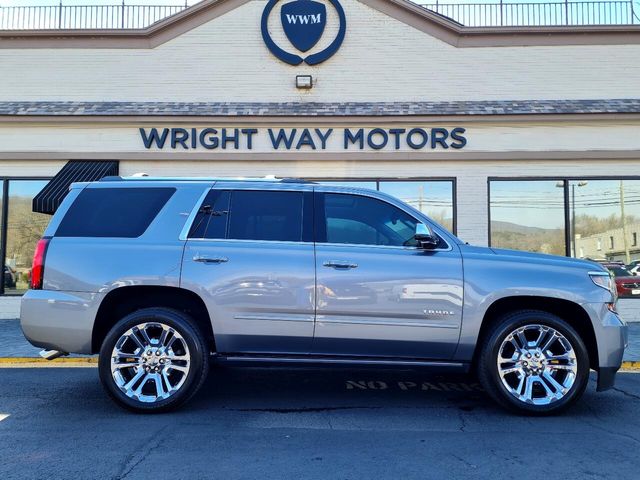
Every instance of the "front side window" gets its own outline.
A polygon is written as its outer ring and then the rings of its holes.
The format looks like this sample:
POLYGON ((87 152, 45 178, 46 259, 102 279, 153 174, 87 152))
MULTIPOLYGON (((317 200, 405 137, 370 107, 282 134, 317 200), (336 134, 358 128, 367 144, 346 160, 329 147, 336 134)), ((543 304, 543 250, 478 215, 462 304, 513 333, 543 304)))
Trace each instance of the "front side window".
POLYGON ((381 180, 379 183, 379 190, 395 197, 410 205, 423 213, 444 227, 450 232, 454 232, 453 186, 453 182, 449 181, 389 181, 381 180))
POLYGON ((386 202, 374 198, 356 195, 327 193, 319 195, 316 210, 318 214, 317 228, 318 242, 364 245, 395 246, 417 246, 414 236, 417 220, 402 210, 386 202))
POLYGON ((362 180, 354 179, 341 181, 331 180, 316 180, 316 182, 325 185, 364 188, 380 191, 391 195, 412 206, 434 220, 449 231, 455 234, 454 195, 454 183, 450 180, 394 180, 381 178, 374 180, 362 180))

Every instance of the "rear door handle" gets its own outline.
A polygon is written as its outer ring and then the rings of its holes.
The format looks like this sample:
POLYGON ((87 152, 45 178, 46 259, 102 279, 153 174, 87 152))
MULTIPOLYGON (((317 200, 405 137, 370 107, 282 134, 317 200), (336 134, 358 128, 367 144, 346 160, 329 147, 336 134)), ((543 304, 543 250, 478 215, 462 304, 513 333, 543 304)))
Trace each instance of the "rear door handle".
POLYGON ((193 257, 193 261, 203 263, 211 263, 213 264, 224 263, 228 261, 228 257, 210 257, 197 255, 193 257))
POLYGON ((353 269, 358 267, 359 266, 355 263, 347 261, 325 261, 322 266, 338 269, 353 269))

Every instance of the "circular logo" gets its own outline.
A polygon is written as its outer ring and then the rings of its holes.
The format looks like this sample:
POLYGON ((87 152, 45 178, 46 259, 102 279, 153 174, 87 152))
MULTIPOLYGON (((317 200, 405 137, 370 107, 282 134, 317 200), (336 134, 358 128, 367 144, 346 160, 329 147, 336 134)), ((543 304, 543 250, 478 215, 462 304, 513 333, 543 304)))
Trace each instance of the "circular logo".
MULTIPOLYGON (((312 0, 295 0, 282 6, 280 18, 283 30, 287 38, 296 49, 303 53, 315 46, 320 39, 324 31, 326 23, 326 8, 325 4, 312 0)), ((346 30, 346 19, 344 11, 338 0, 328 0, 337 12, 339 21, 339 30, 334 40, 324 49, 316 53, 304 57, 298 54, 285 51, 274 42, 268 30, 268 19, 278 0, 269 0, 263 12, 261 22, 261 28, 263 40, 272 54, 281 60, 292 65, 298 65, 303 62, 309 65, 316 65, 326 60, 336 53, 343 42, 346 30)))

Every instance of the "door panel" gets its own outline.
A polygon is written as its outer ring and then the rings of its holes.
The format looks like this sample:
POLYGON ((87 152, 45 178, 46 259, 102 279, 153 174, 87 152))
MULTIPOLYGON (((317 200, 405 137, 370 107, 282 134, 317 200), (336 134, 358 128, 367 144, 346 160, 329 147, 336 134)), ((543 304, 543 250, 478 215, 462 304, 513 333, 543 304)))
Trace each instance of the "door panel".
POLYGON ((313 197, 310 191, 276 190, 267 186, 253 186, 247 182, 240 189, 237 183, 228 185, 221 183, 207 195, 195 218, 183 255, 182 286, 198 293, 204 301, 211 316, 217 351, 221 353, 310 353, 314 329, 314 296, 315 278, 314 247, 311 241, 313 197))
POLYGON ((318 244, 316 248, 317 288, 317 313, 313 352, 321 354, 373 355, 441 359, 451 358, 458 343, 462 310, 462 267, 459 253, 455 251, 429 253, 416 249, 318 244), (324 266, 328 262, 342 262, 356 266, 351 268, 324 266))
POLYGON ((218 352, 306 353, 310 351, 314 325, 313 289, 315 281, 313 243, 300 243, 228 240, 189 240, 185 249, 182 278, 182 286, 198 293, 204 301, 210 313, 218 352), (193 258, 214 261, 197 261, 193 258))
POLYGON ((313 348, 313 353, 351 355, 405 357, 432 359, 450 359, 453 355, 458 343, 462 317, 463 281, 461 256, 456 246, 451 247, 442 241, 438 249, 429 251, 417 248, 414 233, 419 220, 386 200, 361 194, 318 193, 315 200, 316 262, 316 325, 313 348))

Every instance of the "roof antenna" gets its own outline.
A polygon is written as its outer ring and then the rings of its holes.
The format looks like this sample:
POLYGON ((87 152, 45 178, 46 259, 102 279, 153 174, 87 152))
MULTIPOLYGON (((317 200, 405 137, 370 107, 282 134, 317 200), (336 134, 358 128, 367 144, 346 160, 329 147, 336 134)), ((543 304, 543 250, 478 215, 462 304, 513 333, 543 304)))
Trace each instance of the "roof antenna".
POLYGON ((137 178, 146 177, 150 176, 147 173, 143 172, 139 172, 132 175, 130 176, 133 178, 137 178))

